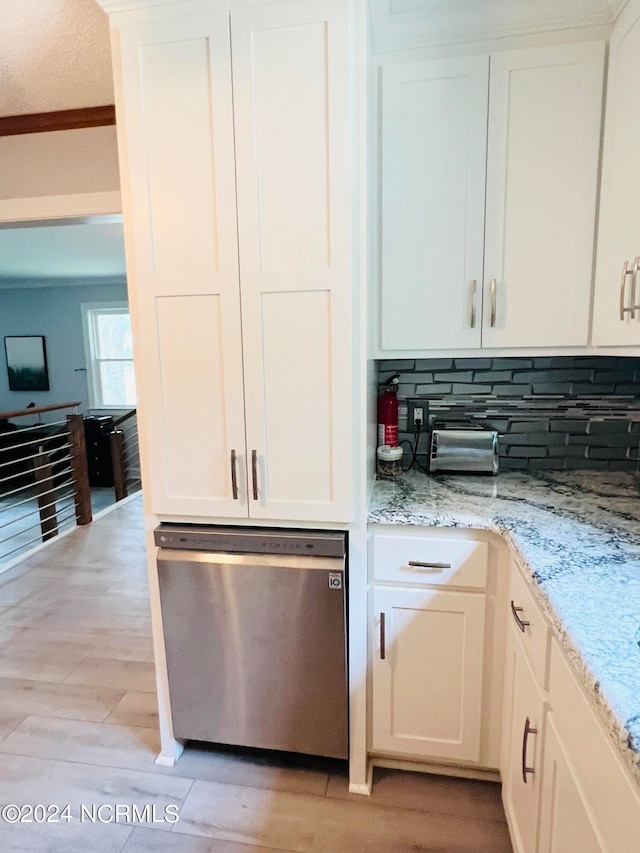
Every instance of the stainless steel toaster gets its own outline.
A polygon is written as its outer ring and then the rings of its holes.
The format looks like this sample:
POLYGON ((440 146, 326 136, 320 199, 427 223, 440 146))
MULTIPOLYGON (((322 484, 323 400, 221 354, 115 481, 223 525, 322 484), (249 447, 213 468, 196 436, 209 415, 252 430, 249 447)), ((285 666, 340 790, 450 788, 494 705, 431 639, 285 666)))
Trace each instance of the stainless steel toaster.
POLYGON ((441 472, 481 473, 494 475, 498 473, 498 431, 479 428, 433 428, 431 435, 429 469, 430 473, 441 472))

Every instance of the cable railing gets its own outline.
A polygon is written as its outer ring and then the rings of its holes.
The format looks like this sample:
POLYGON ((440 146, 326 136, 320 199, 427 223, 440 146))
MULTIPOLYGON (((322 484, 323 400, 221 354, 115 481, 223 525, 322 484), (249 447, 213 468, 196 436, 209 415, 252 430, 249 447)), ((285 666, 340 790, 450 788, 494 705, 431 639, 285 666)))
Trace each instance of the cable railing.
POLYGON ((77 413, 78 401, 0 412, 0 562, 20 555, 75 525, 89 524, 92 519, 91 501, 82 415, 77 413))
POLYGON ((137 410, 133 409, 115 420, 110 435, 112 461, 115 498, 118 501, 141 489, 141 481, 137 418, 137 410))

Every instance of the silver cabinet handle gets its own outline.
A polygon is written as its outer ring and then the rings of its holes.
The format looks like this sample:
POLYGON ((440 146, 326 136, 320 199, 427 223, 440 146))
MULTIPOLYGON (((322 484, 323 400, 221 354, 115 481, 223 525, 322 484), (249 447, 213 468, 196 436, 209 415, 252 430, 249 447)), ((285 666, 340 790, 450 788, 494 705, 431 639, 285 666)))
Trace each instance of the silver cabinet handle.
POLYGON ((527 767, 526 758, 528 739, 529 734, 537 734, 537 729, 532 727, 531 728, 529 716, 527 717, 525 723, 523 734, 522 753, 522 775, 524 784, 527 784, 527 774, 534 774, 536 770, 532 767, 527 767))
POLYGON ((385 661, 386 657, 386 634, 385 617, 385 613, 381 611, 380 616, 380 659, 385 661))
POLYGON ((514 602, 515 601, 511 600, 511 608, 512 614, 517 625, 521 632, 525 633, 525 627, 529 626, 530 622, 520 618, 519 614, 523 612, 523 608, 515 606, 514 602))
POLYGON ((497 302, 497 279, 493 278, 490 283, 490 326, 495 328, 496 324, 497 302))
POLYGON ((623 321, 625 313, 631 313, 631 317, 635 317, 635 308, 633 307, 629 308, 625 307, 625 301, 626 279, 628 275, 633 276, 633 271, 629 269, 629 262, 625 260, 623 267, 620 286, 620 320, 623 321))
POLYGON ((257 462, 257 450, 253 449, 252 452, 252 477, 253 497, 254 501, 258 501, 258 485, 257 462))
POLYGON ((471 287, 471 307, 470 328, 474 329, 476 325, 477 293, 477 280, 472 280, 471 287))
POLYGON ((237 473, 236 469, 237 457, 236 450, 232 448, 231 453, 231 470, 232 492, 233 500, 238 500, 238 496, 237 473))
POLYGON ((640 268, 640 256, 636 256, 631 273, 632 277, 631 292, 631 317, 635 320, 635 313, 636 309, 640 310, 640 306, 636 304, 636 288, 638 272, 640 268))
POLYGON ((422 569, 424 570, 437 571, 451 568, 451 563, 435 562, 408 561, 408 565, 418 571, 422 569))

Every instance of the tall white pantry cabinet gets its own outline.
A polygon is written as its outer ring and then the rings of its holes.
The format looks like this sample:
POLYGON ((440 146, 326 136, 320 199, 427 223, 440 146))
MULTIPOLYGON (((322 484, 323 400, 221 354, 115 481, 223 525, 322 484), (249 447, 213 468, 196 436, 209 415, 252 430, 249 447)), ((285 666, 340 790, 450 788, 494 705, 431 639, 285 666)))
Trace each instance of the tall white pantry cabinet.
POLYGON ((117 16, 113 32, 116 97, 130 283, 140 398, 144 407, 147 453, 146 487, 151 511, 157 516, 315 522, 349 522, 352 514, 351 217, 349 85, 349 4, 339 0, 293 0, 283 3, 228 4, 176 3, 164 7, 147 0, 147 9, 117 16))

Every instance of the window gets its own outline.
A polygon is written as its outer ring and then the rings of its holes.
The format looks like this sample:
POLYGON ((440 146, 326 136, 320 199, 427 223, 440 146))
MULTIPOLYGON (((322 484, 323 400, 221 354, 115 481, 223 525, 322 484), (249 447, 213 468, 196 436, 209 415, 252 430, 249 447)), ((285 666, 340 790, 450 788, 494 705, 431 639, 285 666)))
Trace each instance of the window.
POLYGON ((89 404, 91 408, 127 408, 136 406, 136 395, 133 360, 131 327, 129 311, 126 303, 112 303, 96 304, 82 304, 83 325, 87 366, 87 378, 89 390, 89 404))

